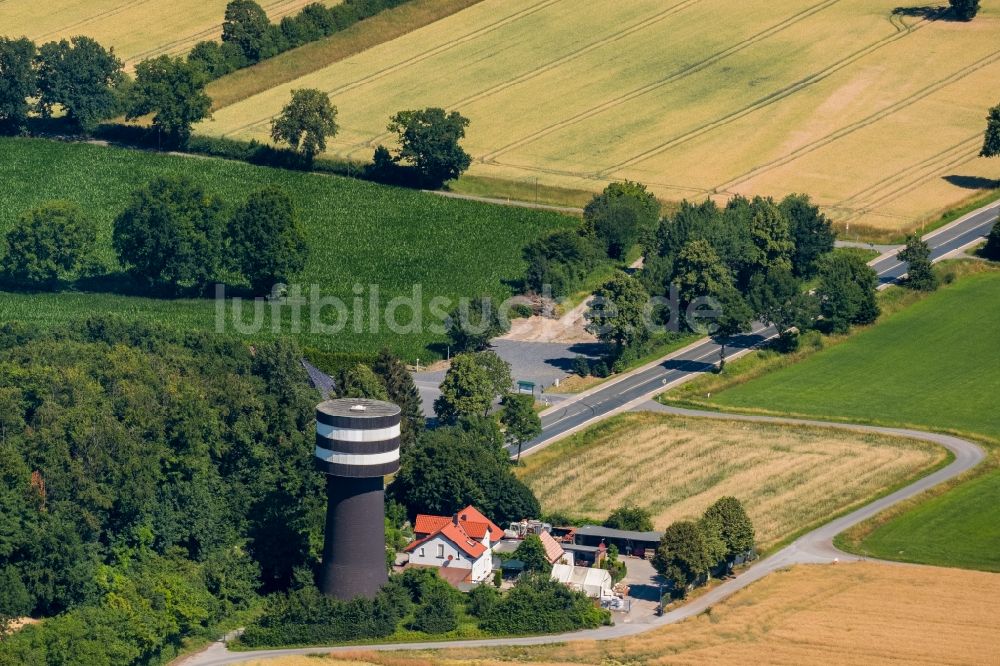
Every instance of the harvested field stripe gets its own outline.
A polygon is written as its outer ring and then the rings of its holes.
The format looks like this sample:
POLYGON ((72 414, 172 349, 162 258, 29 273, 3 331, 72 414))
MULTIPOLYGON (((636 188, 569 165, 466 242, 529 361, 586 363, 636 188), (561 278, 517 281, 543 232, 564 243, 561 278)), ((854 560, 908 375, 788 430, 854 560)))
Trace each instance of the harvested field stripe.
POLYGON ((679 145, 683 144, 715 129, 727 125, 752 113, 809 88, 816 83, 825 79, 870 54, 912 34, 927 24, 927 20, 922 20, 904 32, 896 32, 865 47, 813 74, 799 81, 773 92, 742 108, 717 120, 685 133, 639 154, 627 160, 603 169, 598 175, 607 176, 622 169, 630 167, 662 154, 679 145))
POLYGON ((910 96, 881 109, 863 119, 839 129, 814 142, 801 147, 767 163, 761 165, 713 188, 720 193, 725 193, 731 188, 764 173, 785 165, 801 157, 911 106, 917 102, 942 89, 965 78, 975 72, 1000 60, 1000 50, 956 72, 945 78, 933 83, 910 96))
MULTIPOLYGON (((429 49, 402 62, 398 62, 378 70, 366 76, 351 82, 323 91, 334 97, 339 94, 352 90, 440 54, 515 22, 566 0, 545 0, 540 3, 507 16, 439 46, 429 49)), ((270 115, 264 118, 259 118, 223 134, 227 136, 247 130, 268 122, 272 119, 274 115, 270 115)))
MULTIPOLYGON (((839 222, 850 222, 862 215, 876 211, 878 207, 895 200, 925 183, 929 180, 938 178, 942 174, 976 158, 979 152, 982 138, 977 134, 959 145, 950 151, 939 160, 925 166, 917 171, 923 172, 925 167, 932 170, 928 173, 921 173, 914 178, 891 190, 874 200, 863 204, 861 208, 855 208, 853 214, 846 218, 837 220, 839 222)), ((901 172, 900 175, 915 171, 912 167, 901 172)), ((895 181, 887 184, 899 185, 895 181)), ((877 189, 871 194, 879 194, 877 189)))
MULTIPOLYGON (((625 28, 554 60, 548 62, 534 70, 449 104, 449 109, 459 110, 466 106, 530 80, 572 61, 590 52, 653 26, 703 0, 684 0, 669 7, 660 13, 625 28)), ((360 145, 373 147, 393 135, 384 133, 360 145)))
POLYGON ((555 123, 480 157, 480 162, 494 162, 496 157, 525 145, 559 130, 571 126, 621 104, 643 96, 671 83, 696 73, 752 45, 784 30, 801 21, 837 3, 841 0, 824 0, 824 1, 786 19, 728 48, 689 66, 681 69, 664 78, 631 91, 623 95, 602 103, 563 121, 555 123))
POLYGON ((979 141, 982 137, 977 133, 937 153, 918 163, 910 165, 896 172, 889 175, 829 207, 831 208, 851 213, 859 213, 858 204, 867 197, 878 194, 883 188, 897 184, 900 179, 914 172, 922 172, 929 168, 933 168, 943 162, 949 162, 954 159, 956 153, 966 151, 969 146, 979 141))

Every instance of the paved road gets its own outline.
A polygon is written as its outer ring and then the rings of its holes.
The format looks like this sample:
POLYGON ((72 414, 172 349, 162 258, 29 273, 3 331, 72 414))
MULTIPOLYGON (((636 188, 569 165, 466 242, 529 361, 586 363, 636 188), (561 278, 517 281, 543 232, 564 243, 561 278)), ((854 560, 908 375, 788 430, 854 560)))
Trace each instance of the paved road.
MULTIPOLYGON (((582 394, 573 400, 568 400, 542 413, 543 434, 524 445, 522 451, 535 450, 581 429, 590 424, 626 410, 643 400, 713 369, 720 356, 720 347, 707 337, 676 353, 629 374, 619 380, 601 385, 594 390, 582 394)), ((976 243, 986 236, 997 218, 1000 207, 999 201, 924 236, 932 251, 932 260, 939 261, 976 243)), ((897 250, 890 250, 869 263, 878 275, 881 290, 905 276, 907 265, 896 258, 897 250)), ((778 333, 775 329, 756 323, 751 333, 731 340, 727 349, 727 361, 740 357, 778 333)))
MULTIPOLYGON (((839 551, 832 545, 834 536, 896 504, 972 469, 984 459, 985 454, 976 444, 955 437, 906 429, 827 423, 820 421, 706 412, 669 407, 648 400, 654 395, 710 369, 719 354, 718 346, 709 340, 702 340, 662 360, 580 396, 571 404, 550 409, 543 417, 544 434, 525 448, 537 449, 593 422, 626 410, 640 408, 659 412, 706 418, 819 426, 907 437, 933 442, 946 448, 956 456, 952 463, 906 487, 819 527, 690 602, 649 623, 623 624, 567 634, 521 638, 363 646, 370 650, 434 649, 454 647, 482 647, 549 644, 568 641, 617 639, 693 617, 770 573, 794 564, 827 563, 859 559, 839 551)), ((967 247, 986 235, 997 217, 999 202, 924 237, 932 247, 932 259, 937 260, 967 247)), ((206 650, 181 662, 186 666, 219 666, 252 660, 294 655, 354 651, 360 647, 287 649, 238 653, 229 652, 223 642, 216 642, 206 650)), ((906 267, 888 253, 872 262, 884 287, 905 275, 906 267)), ((734 339, 728 359, 747 353, 775 331, 759 325, 750 334, 734 339)))
MULTIPOLYGON (((952 463, 906 487, 819 527, 695 599, 649 622, 633 624, 626 623, 590 630, 564 634, 521 638, 434 642, 363 646, 364 650, 425 650, 430 649, 537 645, 586 640, 606 640, 622 638, 694 617, 710 607, 772 572, 797 564, 827 564, 862 559, 838 550, 832 545, 834 536, 896 504, 957 476, 978 465, 985 457, 983 450, 973 443, 955 437, 904 429, 829 423, 820 421, 744 415, 679 409, 652 402, 640 404, 639 409, 704 418, 814 426, 906 437, 932 442, 946 448, 956 456, 952 463)), ((230 652, 222 641, 213 644, 206 650, 181 662, 185 666, 220 666, 254 660, 296 655, 358 651, 359 646, 270 650, 249 652, 230 652)))

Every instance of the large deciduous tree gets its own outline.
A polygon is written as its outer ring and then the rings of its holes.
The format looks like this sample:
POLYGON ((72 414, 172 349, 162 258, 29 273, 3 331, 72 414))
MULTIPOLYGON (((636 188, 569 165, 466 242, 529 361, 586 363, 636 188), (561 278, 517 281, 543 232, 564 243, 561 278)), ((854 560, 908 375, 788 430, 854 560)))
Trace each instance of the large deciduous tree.
POLYGON ((807 195, 791 194, 781 201, 779 208, 788 219, 795 248, 791 257, 793 273, 797 276, 807 278, 811 277, 816 273, 818 260, 823 256, 833 251, 836 238, 836 234, 829 219, 812 203, 807 195))
POLYGON ((306 264, 309 249, 304 232, 297 219, 292 201, 285 191, 275 187, 269 187, 250 195, 245 203, 235 212, 228 225, 230 257, 234 266, 247 280, 257 295, 268 293, 276 283, 287 282, 300 274, 306 264))
POLYGON ((252 0, 232 0, 227 5, 225 10, 222 35, 222 42, 236 44, 249 63, 254 63, 270 55, 268 41, 270 22, 264 9, 258 4, 252 0))
POLYGON ((987 125, 984 136, 984 142, 980 154, 981 157, 994 157, 1000 155, 1000 104, 989 110, 987 118, 987 125))
POLYGON ((602 193, 594 196, 584 209, 584 234, 597 242, 612 259, 624 259, 635 243, 643 237, 651 234, 659 222, 661 205, 654 195, 647 190, 645 185, 629 181, 609 184, 602 193))
POLYGON ((448 181, 458 178, 471 165, 471 156, 462 149, 459 143, 465 136, 465 131, 469 124, 469 120, 456 111, 448 113, 442 108, 428 108, 423 110, 408 110, 397 113, 390 121, 387 129, 398 136, 399 149, 394 161, 408 163, 417 169, 427 187, 438 188, 448 181))
POLYGON ((336 382, 337 395, 342 398, 361 398, 385 401, 389 400, 389 395, 380 377, 367 365, 358 363, 337 373, 336 382))
POLYGON ((755 530, 753 524, 739 500, 731 496, 721 497, 705 511, 702 521, 702 529, 710 532, 721 541, 725 548, 724 557, 728 560, 736 556, 751 552, 755 544, 755 530))
POLYGON ((751 261, 758 271, 764 271, 775 269, 783 269, 790 270, 792 266, 792 255, 795 248, 788 219, 773 200, 757 197, 752 203, 753 214, 750 220, 749 230, 754 249, 751 261))
POLYGON ((133 193, 127 207, 115 220, 112 241, 121 262, 129 271, 151 283, 184 287, 205 287, 216 275, 222 250, 221 202, 206 193, 204 189, 189 179, 180 177, 159 177, 133 193))
POLYGON ((528 572, 537 572, 545 574, 549 574, 552 569, 552 565, 549 561, 544 545, 538 535, 534 534, 528 534, 518 546, 513 554, 514 559, 519 560, 524 563, 524 570, 528 572))
POLYGON ((461 353, 482 351, 488 349, 493 338, 503 335, 510 329, 510 322, 491 297, 484 295, 479 297, 463 301, 450 312, 444 322, 445 330, 454 351, 461 353))
POLYGON ((970 21, 977 15, 980 7, 980 0, 949 0, 950 8, 957 19, 964 21, 970 21))
POLYGON ((190 137, 192 124, 210 116, 211 100, 203 90, 208 80, 204 69, 179 58, 163 55, 153 59, 144 60, 136 66, 136 81, 131 91, 130 102, 126 117, 132 119, 153 113, 153 126, 164 135, 163 139, 169 145, 184 145, 190 137))
POLYGON ((7 133, 16 132, 26 123, 30 107, 29 98, 36 97, 38 90, 35 62, 36 48, 35 44, 27 38, 12 39, 0 36, 0 132, 7 133))
POLYGON ((584 315, 588 321, 586 328, 603 342, 616 345, 620 350, 639 344, 648 339, 650 331, 647 325, 647 310, 649 303, 649 295, 638 280, 622 272, 618 272, 595 293, 594 304, 584 315))
POLYGON ((877 277, 873 269, 867 265, 863 258, 853 254, 833 253, 822 260, 819 272, 819 284, 816 290, 820 303, 820 309, 823 316, 822 324, 828 331, 840 333, 846 332, 854 324, 863 325, 873 323, 881 313, 876 297, 877 277))
POLYGON ((938 285, 938 281, 933 269, 931 258, 931 251, 929 245, 918 236, 913 234, 907 237, 904 249, 897 254, 897 259, 908 264, 907 278, 904 282, 904 286, 917 291, 934 291, 938 285))
POLYGON ((279 116, 271 122, 271 136, 274 141, 287 143, 295 150, 301 153, 310 164, 316 155, 325 151, 327 138, 334 137, 339 129, 336 122, 337 109, 331 102, 327 93, 316 89, 298 89, 292 91, 292 97, 289 103, 284 106, 279 116))
POLYGON ((463 421, 460 425, 425 431, 414 446, 403 456, 400 470, 388 489, 388 494, 405 507, 411 519, 418 513, 451 515, 472 503, 495 522, 505 523, 540 514, 540 506, 530 489, 514 475, 507 453, 500 445, 498 433, 484 435, 484 428, 495 428, 495 420, 463 421))
POLYGON ((93 220, 85 216, 77 205, 70 202, 54 201, 22 214, 16 226, 6 234, 0 269, 12 282, 33 286, 50 286, 60 280, 70 280, 90 272, 97 266, 96 256, 97 228, 93 220))
POLYGON ((698 524, 690 521, 680 521, 670 525, 664 532, 653 560, 653 565, 656 571, 673 583, 675 592, 679 596, 685 597, 688 587, 695 584, 702 576, 707 575, 712 564, 707 544, 698 524))
POLYGON ((412 376, 403 362, 386 348, 382 348, 372 368, 385 385, 389 401, 399 406, 401 410, 401 448, 406 449, 413 445, 424 426, 421 398, 412 376))
POLYGON ((682 302, 686 305, 697 299, 713 296, 734 287, 733 275, 722 261, 714 248, 707 240, 697 239, 689 242, 683 246, 678 254, 674 274, 682 302))
POLYGON ((523 444, 540 434, 542 430, 540 418, 534 408, 534 396, 508 393, 502 400, 503 411, 501 417, 501 423, 505 429, 505 440, 510 445, 517 445, 517 459, 519 463, 523 444))
POLYGON ((452 424, 462 417, 486 413, 490 408, 494 395, 492 381, 487 370, 477 362, 474 354, 459 354, 452 359, 451 365, 440 388, 441 393, 434 403, 435 412, 442 423, 452 424))
POLYGON ((115 56, 113 49, 108 50, 90 37, 78 36, 71 39, 47 43, 41 46, 37 55, 39 95, 36 106, 43 117, 50 117, 54 106, 59 105, 66 111, 67 115, 85 131, 92 131, 100 121, 111 117, 119 112, 121 104, 120 88, 125 80, 122 61, 115 56))

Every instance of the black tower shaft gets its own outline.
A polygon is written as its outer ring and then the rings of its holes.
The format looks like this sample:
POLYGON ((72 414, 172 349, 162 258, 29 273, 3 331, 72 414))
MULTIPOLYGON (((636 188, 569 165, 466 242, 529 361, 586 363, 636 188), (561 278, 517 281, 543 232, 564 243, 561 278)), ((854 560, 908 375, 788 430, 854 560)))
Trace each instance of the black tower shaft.
POLYGON ((345 600, 361 596, 372 598, 388 580, 384 559, 385 547, 384 508, 384 482, 381 476, 369 478, 352 478, 327 476, 328 503, 320 583, 320 589, 324 594, 345 600))

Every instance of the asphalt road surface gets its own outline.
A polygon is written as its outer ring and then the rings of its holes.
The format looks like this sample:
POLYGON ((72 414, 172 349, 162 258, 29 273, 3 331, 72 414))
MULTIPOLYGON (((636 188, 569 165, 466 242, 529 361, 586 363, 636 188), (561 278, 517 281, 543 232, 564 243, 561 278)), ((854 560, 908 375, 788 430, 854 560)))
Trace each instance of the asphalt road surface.
MULTIPOLYGON (((623 411, 643 400, 713 369, 720 359, 720 346, 706 337, 684 349, 654 363, 564 402, 542 413, 543 434, 522 446, 522 453, 544 446, 581 429, 585 426, 623 411)), ((999 202, 976 211, 961 219, 923 237, 931 247, 933 261, 937 261, 977 243, 988 234, 998 217, 999 202)), ((726 354, 727 361, 740 357, 778 333, 775 329, 757 323, 751 333, 732 339, 727 343, 726 354)), ((896 250, 890 250, 869 263, 877 273, 881 289, 905 277, 907 265, 896 258, 896 250)))
POLYGON ((985 457, 983 450, 975 444, 955 437, 905 429, 829 423, 819 421, 756 416, 678 409, 647 401, 638 408, 653 411, 714 419, 805 425, 868 432, 919 439, 943 446, 956 456, 950 464, 910 485, 811 531, 775 553, 759 561, 695 599, 658 617, 639 623, 624 622, 607 627, 564 634, 518 638, 331 647, 295 648, 246 652, 230 652, 224 641, 217 641, 205 650, 180 662, 184 666, 221 666, 249 661, 296 655, 354 652, 361 650, 419 650, 453 648, 539 645, 585 640, 606 640, 624 638, 691 618, 772 572, 797 564, 829 564, 863 559, 840 551, 833 546, 833 538, 841 532, 896 504, 957 476, 978 465, 985 457))
MULTIPOLYGON (((626 623, 566 634, 520 638, 273 650, 246 652, 230 652, 223 641, 214 642, 208 649, 181 662, 185 666, 216 666, 284 656, 366 650, 406 650, 551 644, 570 641, 615 639, 637 634, 693 617, 774 571, 795 564, 848 561, 860 558, 838 551, 833 544, 834 536, 896 504, 972 469, 985 458, 981 448, 971 442, 951 436, 904 429, 829 423, 818 421, 687 410, 664 406, 648 400, 652 396, 710 369, 719 356, 719 346, 707 339, 695 343, 665 359, 601 386, 589 394, 583 394, 570 404, 550 409, 543 417, 543 435, 525 446, 524 450, 536 449, 587 425, 623 411, 638 408, 667 413, 716 419, 772 422, 846 429, 922 439, 947 448, 956 458, 949 465, 901 489, 815 529, 699 597, 647 623, 635 624, 626 623)), ((986 236, 996 219, 1000 204, 993 204, 924 237, 932 248, 932 257, 935 261, 969 246, 986 236)), ((871 262, 884 287, 905 276, 906 267, 890 252, 871 262)), ((731 341, 726 351, 729 359, 748 352, 776 331, 759 325, 754 331, 731 341)))

